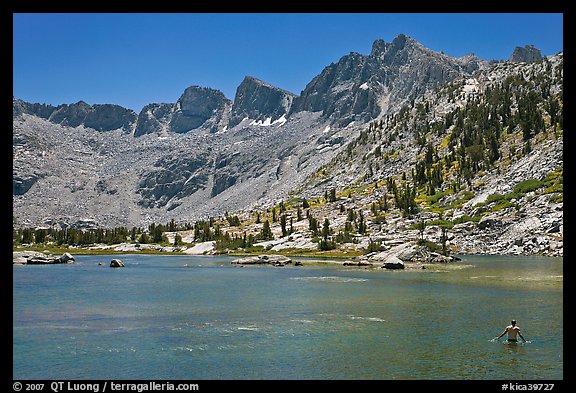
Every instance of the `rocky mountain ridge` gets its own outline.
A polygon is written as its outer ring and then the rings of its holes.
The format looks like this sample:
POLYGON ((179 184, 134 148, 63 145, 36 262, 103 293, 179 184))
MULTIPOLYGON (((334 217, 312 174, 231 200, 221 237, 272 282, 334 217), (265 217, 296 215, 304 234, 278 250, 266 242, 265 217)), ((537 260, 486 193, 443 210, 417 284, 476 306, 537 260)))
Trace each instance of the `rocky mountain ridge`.
POLYGON ((328 66, 306 86, 301 95, 295 99, 292 112, 304 110, 313 111, 321 111, 324 117, 329 118, 344 126, 353 121, 365 122, 393 112, 420 95, 437 87, 459 76, 468 75, 487 66, 489 62, 483 61, 472 55, 456 58, 426 48, 410 37, 400 34, 392 42, 387 43, 380 39, 373 43, 371 53, 367 55, 352 53, 343 57, 339 61, 328 66))
MULTIPOLYGON (((176 103, 149 104, 138 114, 114 105, 89 105, 83 102, 56 107, 13 100, 13 198, 14 216, 18 226, 67 226, 86 227, 130 225, 146 226, 151 222, 188 222, 234 211, 250 221, 255 211, 264 212, 288 199, 319 198, 329 189, 336 188, 343 205, 367 208, 391 191, 381 185, 391 176, 396 177, 408 168, 415 168, 424 151, 422 127, 428 127, 428 132, 454 114, 455 107, 465 108, 492 88, 513 75, 525 75, 528 80, 552 73, 555 77, 562 68, 560 55, 535 63, 483 61, 471 55, 456 59, 428 49, 409 37, 400 35, 391 42, 375 41, 370 55, 351 54, 344 56, 311 81, 300 95, 296 96, 252 77, 245 77, 232 102, 217 90, 195 86, 188 87, 176 103), (359 147, 359 139, 369 134, 373 141, 359 147), (357 189, 365 189, 364 197, 347 197, 357 189), (349 163, 341 160, 351 154, 357 157, 349 163), (369 159, 377 152, 386 161, 369 159), (370 190, 370 183, 379 184, 378 189, 370 190)), ((546 226, 555 236, 562 233, 562 204, 549 205, 547 195, 544 199, 532 196, 530 201, 522 199, 515 202, 525 207, 526 229, 515 218, 502 226, 503 217, 497 217, 492 228, 487 222, 464 225, 483 228, 477 236, 455 236, 463 250, 505 252, 514 245, 527 251, 534 242, 561 251, 561 240, 527 240, 527 228, 536 233, 546 226), (506 245, 481 247, 484 230, 490 227, 492 236, 504 227, 508 228, 506 245)), ((533 162, 522 156, 517 164, 521 175, 512 175, 510 166, 499 166, 501 173, 486 169, 483 173, 477 172, 469 179, 487 185, 484 192, 475 193, 475 203, 484 203, 497 183, 512 185, 533 178, 543 178, 561 170, 562 155, 561 137, 543 138, 540 132, 532 142, 533 162), (527 170, 541 166, 541 172, 527 170)), ((404 234, 412 219, 390 212, 386 219, 388 232, 403 228, 404 234)), ((346 224, 333 204, 333 213, 322 205, 316 213, 330 218, 336 229, 346 224)), ((447 137, 439 129, 426 140, 436 146, 438 156, 443 156, 447 137)), ((367 214, 371 237, 384 239, 387 235, 372 221, 381 219, 367 214)), ((453 219, 472 214, 474 204, 468 208, 444 210, 453 219)), ((561 78, 556 78, 547 94, 557 98, 561 92, 561 78)), ((435 185, 443 194, 451 185, 435 185)), ((487 209, 483 217, 501 213, 487 209)), ((419 215, 436 217, 425 209, 419 215)), ((513 101, 512 111, 517 112, 518 101, 513 101)), ((420 190, 422 198, 434 196, 420 190)), ((540 88, 526 85, 520 89, 540 88)), ((364 236, 360 244, 372 238, 364 236)), ((445 194, 447 200, 458 198, 445 194)), ((556 119, 546 118, 547 125, 556 119)))

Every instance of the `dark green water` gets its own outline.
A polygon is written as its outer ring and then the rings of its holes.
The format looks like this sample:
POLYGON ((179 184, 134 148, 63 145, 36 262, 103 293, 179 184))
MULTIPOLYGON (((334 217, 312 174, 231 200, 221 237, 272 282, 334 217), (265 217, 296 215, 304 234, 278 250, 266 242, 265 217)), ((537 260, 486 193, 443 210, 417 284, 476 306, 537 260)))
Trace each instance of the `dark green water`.
POLYGON ((78 256, 75 265, 15 266, 13 272, 13 379, 433 379, 563 379, 563 266, 560 258, 465 256, 461 262, 421 271, 392 271, 343 268, 330 265, 295 267, 237 267, 229 264, 232 258, 221 257, 157 256, 121 255, 127 268, 113 269, 107 267, 113 256, 78 256), (528 343, 514 345, 490 341, 500 333, 512 318, 516 319, 528 343))

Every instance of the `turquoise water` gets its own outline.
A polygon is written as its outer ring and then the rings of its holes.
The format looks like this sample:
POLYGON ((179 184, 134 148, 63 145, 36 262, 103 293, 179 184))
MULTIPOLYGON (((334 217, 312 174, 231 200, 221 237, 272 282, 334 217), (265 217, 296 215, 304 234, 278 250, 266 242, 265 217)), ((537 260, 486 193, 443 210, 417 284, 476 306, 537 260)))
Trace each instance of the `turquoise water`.
POLYGON ((108 268, 109 261, 117 256, 77 256, 75 265, 13 266, 13 379, 383 379, 563 379, 563 266, 560 258, 464 256, 461 262, 420 271, 391 271, 322 265, 297 267, 238 267, 230 264, 231 257, 127 255, 120 257, 127 265, 121 269, 108 268), (490 341, 500 333, 512 318, 516 318, 528 343, 514 345, 490 341))

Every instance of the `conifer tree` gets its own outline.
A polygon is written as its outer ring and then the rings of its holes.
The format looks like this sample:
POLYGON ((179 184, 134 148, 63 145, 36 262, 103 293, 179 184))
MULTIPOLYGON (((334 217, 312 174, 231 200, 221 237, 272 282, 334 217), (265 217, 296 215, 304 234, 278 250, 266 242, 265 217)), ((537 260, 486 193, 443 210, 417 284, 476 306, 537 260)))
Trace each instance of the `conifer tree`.
POLYGON ((268 220, 265 220, 261 231, 260 238, 264 240, 269 240, 273 239, 273 235, 271 230, 270 225, 268 220))
POLYGON ((282 234, 283 237, 287 236, 288 233, 287 228, 287 218, 285 214, 282 214, 280 217, 280 222, 281 226, 282 234))

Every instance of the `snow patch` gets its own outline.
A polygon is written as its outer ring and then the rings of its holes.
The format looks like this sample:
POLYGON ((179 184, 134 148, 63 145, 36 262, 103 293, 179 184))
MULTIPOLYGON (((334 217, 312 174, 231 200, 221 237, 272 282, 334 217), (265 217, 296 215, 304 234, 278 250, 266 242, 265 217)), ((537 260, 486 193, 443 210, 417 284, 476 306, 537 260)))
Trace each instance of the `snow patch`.
POLYGON ((273 125, 279 124, 277 125, 281 126, 286 123, 287 120, 284 114, 280 117, 280 118, 272 122, 272 126, 273 125))
POLYGON ((276 120, 272 121, 272 117, 268 117, 264 120, 253 120, 248 124, 251 126, 260 126, 265 127, 273 125, 283 125, 287 120, 284 114, 281 117, 276 120))
POLYGON ((329 132, 331 128, 330 125, 327 125, 323 131, 323 133, 327 133, 329 132))
POLYGON ((264 120, 265 121, 259 120, 254 120, 250 123, 249 124, 251 127, 252 125, 259 126, 270 126, 271 124, 271 117, 269 117, 264 120))
POLYGON ((366 82, 364 83, 358 87, 361 89, 366 90, 369 88, 369 87, 367 83, 366 82))

